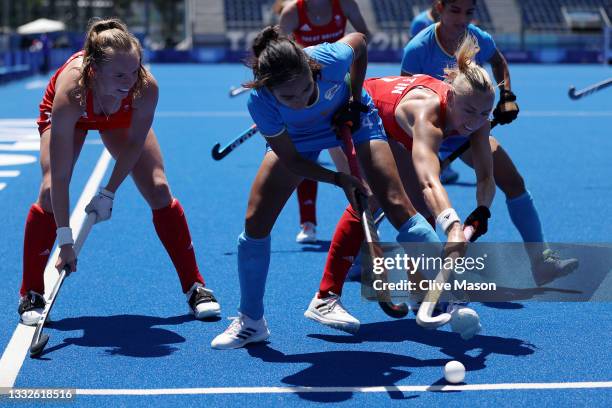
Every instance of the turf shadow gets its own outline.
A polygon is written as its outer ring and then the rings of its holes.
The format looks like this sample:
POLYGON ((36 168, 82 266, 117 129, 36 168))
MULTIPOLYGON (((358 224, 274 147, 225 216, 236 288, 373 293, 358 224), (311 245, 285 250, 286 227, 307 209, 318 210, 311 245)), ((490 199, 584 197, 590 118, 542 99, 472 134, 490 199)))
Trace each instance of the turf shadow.
POLYGON ((355 344, 369 342, 401 343, 409 341, 437 348, 443 353, 449 356, 453 359, 462 361, 469 371, 479 370, 486 367, 486 358, 490 355, 494 354, 518 356, 525 356, 533 354, 536 350, 536 346, 524 340, 494 336, 478 335, 467 341, 462 339, 457 333, 441 330, 426 330, 417 325, 414 319, 397 320, 364 324, 360 328, 359 332, 355 335, 344 335, 310 334, 309 337, 335 343, 355 344))
MULTIPOLYGON (((297 354, 285 354, 270 347, 268 343, 247 345, 248 353, 253 357, 258 358, 267 363, 291 364, 308 365, 308 367, 283 378, 282 382, 291 386, 310 387, 365 387, 382 386, 387 387, 387 393, 391 399, 409 399, 418 398, 414 395, 406 395, 397 389, 396 384, 410 376, 412 372, 405 368, 422 367, 443 367, 447 359, 436 359, 422 360, 405 355, 380 352, 354 351, 332 351, 297 354)), ((352 399, 353 391, 348 389, 337 392, 302 392, 296 394, 302 399, 318 402, 335 403, 352 399)))
POLYGON ((185 338, 170 330, 155 326, 173 326, 193 321, 193 317, 189 315, 184 315, 169 317, 161 317, 137 315, 115 315, 111 316, 85 316, 54 321, 50 329, 67 332, 75 332, 82 336, 64 338, 63 343, 50 347, 43 353, 46 355, 52 352, 68 346, 74 346, 103 348, 105 353, 110 356, 117 355, 145 358, 161 357, 168 356, 179 349, 171 345, 186 342, 185 338))

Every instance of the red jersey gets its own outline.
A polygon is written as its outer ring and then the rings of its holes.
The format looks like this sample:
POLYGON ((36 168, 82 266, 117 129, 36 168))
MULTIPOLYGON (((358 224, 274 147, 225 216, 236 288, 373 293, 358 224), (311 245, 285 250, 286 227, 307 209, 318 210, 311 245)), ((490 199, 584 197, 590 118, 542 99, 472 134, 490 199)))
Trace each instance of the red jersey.
POLYGON ((395 111, 399 103, 408 92, 415 88, 421 87, 429 89, 436 93, 439 97, 442 123, 445 119, 448 93, 451 91, 450 85, 442 81, 424 74, 410 76, 394 76, 379 78, 373 78, 367 79, 364 83, 364 87, 372 99, 378 110, 388 137, 401 143, 408 149, 412 149, 412 137, 405 132, 397 122, 395 116, 395 111))
POLYGON ((303 47, 313 46, 325 42, 331 43, 343 38, 345 31, 347 18, 342 11, 340 4, 340 0, 332 0, 332 17, 330 22, 324 25, 314 25, 308 18, 306 7, 305 0, 297 0, 298 19, 298 27, 293 33, 296 42, 303 47))
MULTIPOLYGON (((93 107, 93 93, 90 91, 86 93, 86 108, 77 122, 75 128, 83 130, 107 130, 125 128, 129 128, 131 124, 133 110, 132 105, 133 96, 131 91, 121 102, 119 109, 114 113, 108 116, 101 114, 95 114, 93 107)), ((47 87, 42 101, 39 106, 40 115, 37 121, 40 135, 51 127, 51 116, 57 78, 70 62, 83 55, 83 51, 79 51, 71 56, 55 73, 51 79, 47 87)))

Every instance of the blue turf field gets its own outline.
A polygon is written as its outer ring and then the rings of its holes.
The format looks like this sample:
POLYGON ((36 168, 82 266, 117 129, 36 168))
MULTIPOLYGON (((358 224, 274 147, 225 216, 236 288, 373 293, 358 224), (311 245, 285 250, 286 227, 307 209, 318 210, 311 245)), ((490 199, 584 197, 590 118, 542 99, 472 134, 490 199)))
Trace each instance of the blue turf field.
MULTIPOLYGON (((78 396, 79 406, 149 405, 154 406, 235 406, 273 404, 308 405, 311 401, 366 405, 443 404, 609 406, 612 396, 611 388, 443 392, 402 391, 393 387, 438 384, 444 363, 459 358, 468 368, 466 384, 612 382, 611 356, 612 308, 611 303, 584 304, 523 303, 495 307, 477 304, 484 331, 468 343, 446 330, 431 332, 420 329, 412 318, 396 321, 387 318, 374 304, 361 301, 357 284, 347 284, 342 301, 363 324, 358 336, 348 336, 315 324, 302 316, 319 282, 330 237, 345 203, 342 192, 331 186, 319 185, 319 245, 296 245, 298 218, 296 199, 291 199, 273 231, 272 258, 266 296, 266 313, 272 333, 269 343, 235 351, 213 351, 208 343, 229 324, 225 317, 234 316, 239 296, 236 266, 236 238, 241 231, 248 192, 263 153, 264 142, 256 137, 219 163, 210 158, 212 144, 229 140, 250 125, 245 96, 229 100, 227 89, 248 78, 248 71, 239 65, 155 65, 151 68, 161 87, 160 102, 154 126, 161 145, 172 190, 186 210, 201 270, 223 306, 223 320, 197 323, 190 318, 173 268, 154 231, 149 209, 129 179, 118 192, 111 221, 94 227, 80 257, 79 272, 68 278, 53 312, 54 325, 46 331, 52 336, 42 360, 25 360, 15 384, 20 387, 66 387, 84 389, 159 389, 196 388, 209 393, 213 387, 236 387, 231 393, 210 395, 106 396, 78 396), (386 392, 251 393, 243 387, 388 387, 386 392)), ((579 89, 610 76, 611 69, 597 66, 512 66, 512 81, 522 113, 517 121, 494 132, 514 159, 536 201, 548 240, 558 242, 612 242, 612 230, 605 220, 612 198, 611 135, 612 109, 610 89, 574 102, 567 97, 567 88, 574 83, 579 89)), ((36 197, 40 175, 37 163, 4 165, 11 155, 39 155, 36 151, 12 143, 35 136, 34 120, 15 126, 6 120, 35 118, 43 89, 32 79, 0 87, 0 171, 19 170, 18 177, 0 177, 2 228, 0 254, 3 284, 0 299, 0 346, 3 351, 17 326, 17 292, 20 284, 23 226, 28 207, 36 197)), ((75 203, 102 151, 97 133, 91 132, 79 160, 70 190, 75 203)), ((498 191, 485 241, 519 241, 519 236, 509 219, 502 194, 498 191)), ((469 214, 474 204, 474 175, 463 165, 454 165, 461 174, 460 184, 447 188, 458 214, 469 214)), ((396 75, 397 65, 371 65, 369 76, 396 75)), ((382 236, 394 236, 386 224, 382 236)))

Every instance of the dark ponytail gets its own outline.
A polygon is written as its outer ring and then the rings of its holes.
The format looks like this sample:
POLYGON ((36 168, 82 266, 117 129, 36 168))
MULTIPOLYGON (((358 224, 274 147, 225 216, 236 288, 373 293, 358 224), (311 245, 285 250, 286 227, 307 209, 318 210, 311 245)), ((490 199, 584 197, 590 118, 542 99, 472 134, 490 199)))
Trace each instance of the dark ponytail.
POLYGON ((254 79, 242 85, 248 88, 259 88, 266 87, 271 88, 292 81, 309 69, 315 81, 320 76, 321 66, 311 58, 294 42, 280 33, 279 26, 268 26, 257 35, 253 42, 252 49, 253 55, 246 63, 253 71, 254 79))

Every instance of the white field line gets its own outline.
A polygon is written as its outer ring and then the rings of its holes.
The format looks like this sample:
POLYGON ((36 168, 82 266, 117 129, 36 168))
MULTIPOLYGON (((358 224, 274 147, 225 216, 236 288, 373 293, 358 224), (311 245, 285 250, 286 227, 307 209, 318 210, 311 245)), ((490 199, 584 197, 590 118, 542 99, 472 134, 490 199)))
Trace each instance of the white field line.
MULTIPOLYGON (((0 387, 12 387, 14 384, 28 352, 34 333, 36 327, 18 324, 0 360, 0 387)), ((110 163, 111 157, 108 151, 104 149, 70 217, 70 224, 77 237, 86 217, 85 207, 95 193, 103 178, 110 163)), ((54 266, 60 250, 56 247, 51 256, 45 270, 45 287, 49 289, 53 288, 58 277, 58 273, 54 266)))
POLYGON ((359 393, 384 393, 396 391, 406 392, 457 391, 535 390, 593 389, 612 388, 612 380, 603 382, 520 383, 480 384, 448 385, 409 385, 366 387, 307 387, 303 386, 289 387, 223 387, 201 388, 177 388, 155 389, 76 389, 76 395, 104 395, 108 396, 127 395, 180 395, 225 394, 283 394, 306 393, 344 393, 348 392, 359 393))

